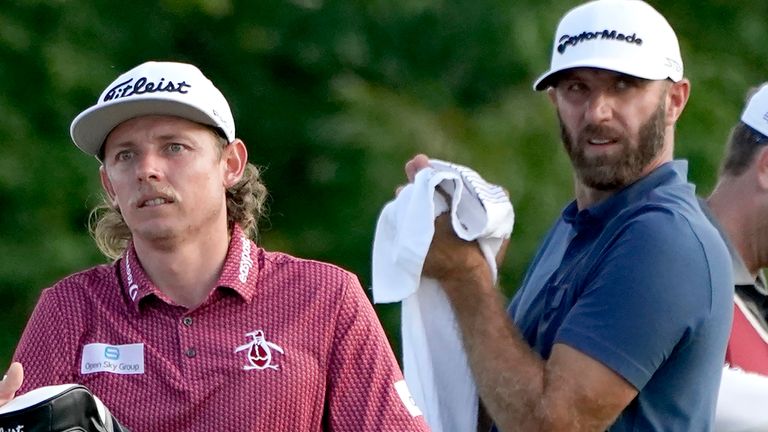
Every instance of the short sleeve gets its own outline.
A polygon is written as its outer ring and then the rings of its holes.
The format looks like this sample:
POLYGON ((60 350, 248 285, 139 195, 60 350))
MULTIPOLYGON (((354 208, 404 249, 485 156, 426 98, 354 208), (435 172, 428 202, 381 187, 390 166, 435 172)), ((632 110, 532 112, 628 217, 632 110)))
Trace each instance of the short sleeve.
POLYGON ((27 324, 15 351, 14 360, 20 362, 24 368, 24 382, 17 395, 42 386, 62 384, 75 382, 77 378, 74 372, 76 365, 76 351, 78 344, 69 324, 76 318, 64 316, 63 309, 59 303, 54 289, 50 288, 43 291, 27 324))
POLYGON ((408 408, 407 391, 403 391, 404 382, 401 372, 373 308, 356 278, 349 275, 344 286, 342 303, 337 314, 328 370, 328 393, 326 421, 330 431, 358 431, 367 430, 399 432, 410 431, 428 431, 422 415, 412 415, 408 408))
MULTIPOLYGON (((715 303, 711 274, 707 254, 697 234, 683 216, 672 212, 660 210, 645 213, 630 221, 607 248, 600 262, 593 270, 583 292, 558 332, 555 342, 566 344, 601 362, 622 376, 640 390, 655 372, 687 338, 703 337, 700 328, 706 328, 708 320, 725 314, 713 314, 715 303)), ((727 279, 731 275, 720 275, 727 279)))

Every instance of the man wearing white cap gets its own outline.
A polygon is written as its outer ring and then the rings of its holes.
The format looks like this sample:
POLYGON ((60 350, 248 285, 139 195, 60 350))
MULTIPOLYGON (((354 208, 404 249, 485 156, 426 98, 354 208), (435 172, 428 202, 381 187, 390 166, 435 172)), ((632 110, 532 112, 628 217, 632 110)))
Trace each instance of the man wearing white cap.
POLYGON ((232 114, 224 95, 194 66, 180 63, 146 62, 121 75, 103 91, 96 104, 78 115, 71 125, 71 136, 77 147, 101 160, 100 176, 107 196, 92 231, 99 247, 113 262, 65 278, 43 293, 17 347, 14 364, 0 386, 0 403, 36 387, 79 382, 94 392, 121 422, 133 431, 420 431, 428 429, 410 398, 398 366, 371 305, 355 276, 335 266, 266 251, 253 242, 266 193, 257 169, 247 161, 246 145, 236 137, 232 114), (24 384, 20 363, 27 369, 24 384))
POLYGON ((725 358, 726 363, 719 397, 716 422, 717 430, 727 431, 748 430, 765 430, 768 426, 768 415, 762 407, 768 395, 768 285, 761 269, 768 266, 768 172, 768 85, 752 91, 740 119, 731 131, 716 187, 707 200, 701 202, 702 208, 726 241, 732 258, 734 293, 734 318, 725 358))
MULTIPOLYGON (((424 274, 439 280, 454 308, 480 397, 499 431, 710 431, 732 312, 731 263, 724 243, 698 206, 693 186, 686 182, 687 162, 673 159, 675 124, 688 100, 690 84, 685 78, 676 35, 662 15, 640 0, 598 0, 574 8, 563 17, 555 33, 551 68, 534 83, 535 90, 546 90, 559 115, 563 142, 574 169, 575 197, 548 233, 507 311, 477 244, 457 239, 444 216, 436 220, 436 234, 424 265, 424 274)), ((429 162, 423 154, 405 164, 409 179, 429 162)))

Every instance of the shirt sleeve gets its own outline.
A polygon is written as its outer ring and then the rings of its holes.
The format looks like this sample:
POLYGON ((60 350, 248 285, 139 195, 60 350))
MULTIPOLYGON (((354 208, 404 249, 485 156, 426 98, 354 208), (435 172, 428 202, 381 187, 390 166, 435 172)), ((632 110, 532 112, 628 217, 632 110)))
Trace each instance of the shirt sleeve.
POLYGON ((399 432, 429 430, 422 415, 415 413, 402 374, 375 313, 361 286, 354 276, 348 275, 336 321, 328 371, 326 421, 330 431, 358 431, 367 430, 399 432))
POLYGON ((62 308, 57 299, 54 289, 50 288, 43 291, 23 332, 14 355, 14 361, 20 362, 24 368, 24 381, 17 395, 23 394, 38 387, 76 382, 77 377, 75 373, 77 342, 69 325, 75 317, 68 318, 62 313, 62 308))
MULTIPOLYGON (((711 264, 720 270, 719 263, 709 263, 708 254, 700 239, 684 217, 668 211, 653 211, 641 215, 629 222, 606 247, 603 255, 589 275, 583 291, 558 332, 555 342, 566 344, 605 364, 639 389, 643 388, 659 367, 689 340, 708 338, 713 340, 706 343, 714 349, 718 349, 720 333, 726 339, 729 324, 719 309, 728 309, 730 294, 715 292, 720 285, 714 285, 711 264), (706 333, 713 328, 717 329, 712 333, 706 333)), ((730 276, 729 267, 723 266, 717 277, 717 283, 728 285, 730 276)))

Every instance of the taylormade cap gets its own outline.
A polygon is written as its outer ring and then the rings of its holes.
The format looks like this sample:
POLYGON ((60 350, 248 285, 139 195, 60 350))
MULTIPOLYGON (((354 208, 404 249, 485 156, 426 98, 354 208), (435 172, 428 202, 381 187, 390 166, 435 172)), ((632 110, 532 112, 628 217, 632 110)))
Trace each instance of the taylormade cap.
POLYGON ((741 121, 763 135, 768 137, 768 84, 763 84, 758 90, 750 99, 745 108, 741 116, 741 121))
POLYGON ((220 129, 229 142, 235 140, 235 129, 233 117, 229 106, 224 96, 198 68, 189 64, 170 62, 146 62, 121 75, 104 90, 95 104, 78 115, 73 121, 70 128, 71 137, 76 146, 86 153, 97 156, 108 134, 122 122, 136 117, 148 115, 169 115, 176 116, 220 129))
POLYGON ((665 18, 651 6, 640 0, 595 0, 572 9, 561 19, 555 34, 550 69, 538 78, 534 84, 534 90, 543 90, 553 85, 553 78, 557 73, 567 69, 585 67, 604 69, 652 80, 670 79, 676 82, 683 78, 683 66, 678 41, 674 31, 665 18))

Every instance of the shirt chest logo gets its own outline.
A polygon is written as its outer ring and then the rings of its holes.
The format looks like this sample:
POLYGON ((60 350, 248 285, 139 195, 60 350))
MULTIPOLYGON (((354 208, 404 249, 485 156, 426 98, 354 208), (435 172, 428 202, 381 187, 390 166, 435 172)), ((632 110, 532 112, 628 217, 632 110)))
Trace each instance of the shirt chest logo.
POLYGON ((138 285, 135 283, 132 270, 131 271, 130 258, 130 254, 126 254, 124 259, 125 263, 125 269, 127 278, 127 282, 129 286, 129 295, 131 300, 135 301, 138 293, 138 285))
POLYGON ((267 369, 280 370, 279 365, 275 364, 275 359, 273 356, 273 350, 281 354, 284 354, 283 348, 274 343, 266 340, 264 332, 261 329, 244 334, 246 338, 250 337, 252 339, 247 343, 238 347, 233 351, 237 353, 245 350, 248 364, 243 366, 243 370, 262 370, 267 369))
POLYGON ((81 362, 81 374, 87 374, 101 372, 120 374, 144 374, 144 343, 121 345, 112 345, 101 343, 92 343, 84 346, 81 362))
POLYGON ((254 264, 251 258, 251 241, 244 237, 240 240, 242 240, 242 249, 241 258, 239 266, 239 271, 238 278, 242 283, 246 283, 250 271, 254 264))

